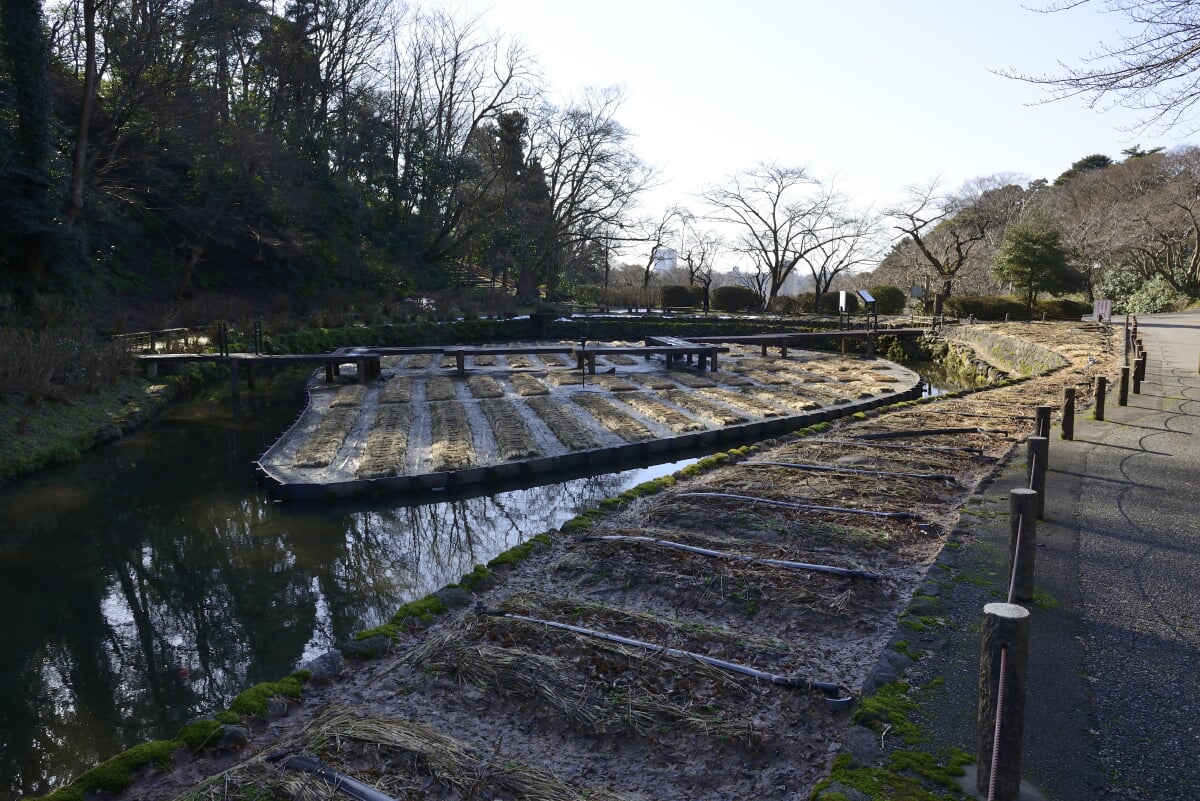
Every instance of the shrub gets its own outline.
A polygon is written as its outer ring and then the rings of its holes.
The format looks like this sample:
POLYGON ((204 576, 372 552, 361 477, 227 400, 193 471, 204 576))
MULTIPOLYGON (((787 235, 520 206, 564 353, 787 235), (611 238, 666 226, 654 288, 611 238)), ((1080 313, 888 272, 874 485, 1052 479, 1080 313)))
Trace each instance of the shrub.
POLYGON ((876 303, 876 311, 880 314, 897 314, 903 312, 907 302, 907 294, 900 287, 889 285, 879 285, 868 288, 876 303))
POLYGON ((1003 296, 952 296, 945 301, 944 310, 962 317, 973 316, 977 319, 993 321, 1005 319, 1006 314, 1014 320, 1025 320, 1029 314, 1025 304, 1016 298, 1003 296))
POLYGON ((712 294, 711 300, 713 308, 720 311, 743 312, 758 311, 762 309, 762 300, 756 291, 746 287, 736 286, 723 286, 716 289, 712 294))
POLYGON ((774 301, 772 307, 772 311, 782 314, 789 315, 801 314, 811 310, 811 295, 809 296, 810 302, 807 306, 804 303, 803 297, 798 295, 791 295, 787 296, 777 296, 774 301))
POLYGON ((677 285, 666 285, 661 288, 661 301, 663 307, 700 307, 703 302, 703 289, 699 286, 677 285))
POLYGON ((1039 318, 1044 314, 1047 319, 1064 320, 1077 320, 1093 311, 1091 304, 1069 299, 1056 298, 1039 302, 1035 306, 1035 313, 1039 318))

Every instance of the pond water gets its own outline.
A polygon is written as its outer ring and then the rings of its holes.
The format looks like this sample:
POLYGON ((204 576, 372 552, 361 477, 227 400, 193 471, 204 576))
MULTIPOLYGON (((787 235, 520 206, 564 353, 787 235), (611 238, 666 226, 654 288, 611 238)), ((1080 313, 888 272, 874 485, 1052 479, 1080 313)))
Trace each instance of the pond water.
POLYGON ((98 449, 76 464, 46 471, 0 491, 0 583, 7 599, 0 626, 0 801, 47 793, 96 763, 145 740, 171 737, 187 721, 223 709, 239 691, 257 682, 275 680, 361 630, 383 623, 399 605, 455 581, 483 561, 630 487, 683 466, 676 463, 425 505, 291 506, 275 502, 253 485, 251 463, 289 425, 303 405, 303 377, 294 374, 260 382, 255 395, 234 406, 221 388, 176 405, 154 424, 118 443, 98 449))

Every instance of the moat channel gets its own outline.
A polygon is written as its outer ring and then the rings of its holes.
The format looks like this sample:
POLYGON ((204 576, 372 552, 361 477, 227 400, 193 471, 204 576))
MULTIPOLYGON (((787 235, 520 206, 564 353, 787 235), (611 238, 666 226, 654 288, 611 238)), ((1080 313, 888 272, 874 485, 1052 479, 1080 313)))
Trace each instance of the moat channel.
POLYGON ((189 720, 221 710, 246 686, 279 678, 360 631, 385 621, 398 606, 455 581, 474 566, 638 483, 680 469, 679 461, 473 497, 415 504, 398 501, 355 506, 282 505, 253 485, 251 464, 292 421, 303 401, 302 376, 280 374, 235 405, 221 386, 177 404, 150 426, 73 464, 42 472, 0 491, 0 578, 8 600, 0 626, 0 801, 48 793, 92 765, 142 741, 170 737, 189 720))

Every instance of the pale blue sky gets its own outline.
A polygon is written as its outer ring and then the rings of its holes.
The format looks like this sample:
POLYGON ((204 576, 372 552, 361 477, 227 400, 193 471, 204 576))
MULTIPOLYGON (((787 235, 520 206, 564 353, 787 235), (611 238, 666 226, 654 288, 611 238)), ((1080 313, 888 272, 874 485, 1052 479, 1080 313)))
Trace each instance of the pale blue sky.
POLYGON ((660 168, 667 184, 648 202, 652 207, 674 202, 698 208, 695 192, 761 160, 804 166, 858 197, 862 206, 884 207, 901 196, 905 187, 941 176, 950 187, 974 177, 1004 172, 1053 179, 1075 160, 1095 152, 1118 158, 1125 147, 1181 144, 1178 135, 1124 133, 1137 117, 1123 110, 1101 113, 1087 109, 1081 99, 1031 106, 1046 97, 1041 89, 988 71, 1008 67, 1031 73, 1057 71, 1058 60, 1073 62, 1105 41, 1116 41, 1120 19, 1097 2, 1058 15, 1037 14, 1014 0, 629 0, 583 3, 542 0, 459 0, 462 10, 483 12, 486 26, 520 37, 539 60, 553 89, 568 94, 586 85, 624 84, 629 95, 619 119, 638 136, 634 145, 642 159, 660 168))

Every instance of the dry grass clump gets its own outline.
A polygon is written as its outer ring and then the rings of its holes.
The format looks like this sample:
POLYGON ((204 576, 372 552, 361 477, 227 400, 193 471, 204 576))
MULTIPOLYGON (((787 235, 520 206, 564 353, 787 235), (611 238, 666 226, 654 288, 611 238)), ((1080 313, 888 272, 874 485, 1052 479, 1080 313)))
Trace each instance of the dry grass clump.
POLYGON ((652 390, 658 391, 678 389, 679 385, 665 377, 656 374, 638 373, 633 373, 628 376, 633 380, 652 390))
POLYGON ((295 466, 312 468, 328 466, 336 456, 358 416, 358 410, 353 408, 329 409, 314 430, 299 448, 294 460, 295 466))
POLYGON ((120 342, 97 342, 94 332, 85 325, 79 324, 41 330, 13 327, 0 327, 0 384, 4 389, 3 394, 20 398, 35 404, 47 399, 66 400, 72 397, 100 392, 135 372, 135 360, 120 342))
POLYGON ((433 472, 464 469, 472 465, 475 451, 470 426, 465 410, 460 403, 451 400, 430 404, 432 434, 430 452, 432 468, 433 472))
POLYGON ((708 388, 715 386, 713 381, 703 376, 682 370, 678 370, 671 373, 671 377, 680 384, 693 389, 708 388))
POLYGON ((411 422, 411 406, 404 404, 381 407, 365 445, 363 458, 357 470, 357 478, 362 479, 380 478, 398 474, 406 460, 408 439, 411 422))
POLYGON ((704 430, 706 426, 660 400, 640 393, 623 394, 620 399, 641 414, 667 427, 676 433, 681 433, 704 430))
POLYGON ((442 369, 457 369, 457 357, 449 355, 443 355, 441 358, 438 366, 442 369))
POLYGON ((385 356, 381 357, 380 362, 381 369, 399 369, 407 358, 406 356, 392 355, 394 356, 385 356))
POLYGON ((630 366, 635 365, 639 362, 634 357, 624 354, 609 354, 601 357, 609 363, 613 365, 624 366, 630 366))
POLYGON ((428 402, 436 402, 452 400, 456 398, 453 380, 446 377, 437 377, 428 379, 425 384, 425 400, 428 402))
POLYGON ((638 390, 638 386, 622 378, 610 375, 597 375, 588 378, 593 383, 611 392, 630 392, 638 390))
POLYGON ((387 381, 380 394, 380 403, 388 404, 399 403, 407 403, 411 402, 412 379, 408 377, 393 377, 387 381))
POLYGON ((675 389, 662 393, 662 398, 669 402, 687 410, 701 418, 721 426, 733 425, 747 422, 749 418, 723 405, 682 390, 675 389))
MULTIPOLYGON (((307 750, 316 750, 320 744, 356 741, 364 746, 367 760, 387 759, 404 756, 415 757, 418 766, 439 783, 452 789, 454 797, 475 798, 511 797, 536 801, 578 801, 583 798, 594 798, 600 801, 621 801, 622 797, 607 790, 575 787, 544 771, 529 767, 497 753, 488 753, 415 722, 401 719, 361 717, 342 712, 318 721, 310 726, 305 735, 313 745, 307 750)), ((420 781, 410 781, 415 788, 420 781)), ((408 758, 401 763, 412 764, 408 758)))
POLYGON ((505 461, 535 458, 542 455, 542 451, 537 445, 532 433, 517 409, 510 401, 492 399, 481 402, 480 406, 493 432, 501 459, 505 461))
POLYGON ((573 395, 574 402, 583 408, 603 425, 626 442, 636 442, 652 439, 656 436, 640 422, 619 409, 611 400, 592 393, 583 392, 573 395))
POLYGON ((359 384, 341 387, 337 392, 330 404, 330 408, 352 407, 361 405, 366 391, 366 386, 359 384))
POLYGON ((487 354, 472 356, 473 365, 479 367, 488 367, 495 366, 497 362, 495 355, 487 354))
POLYGON ((543 382, 533 375, 523 374, 513 374, 507 377, 518 394, 524 397, 541 396, 549 395, 549 390, 543 382))
POLYGON ((785 370, 789 368, 791 363, 787 360, 782 358, 778 359, 746 356, 737 361, 738 368, 748 370, 770 372, 776 372, 785 370))
MULTIPOLYGON (((749 721, 731 720, 719 714, 704 714, 691 698, 685 705, 672 703, 668 696, 650 686, 655 677, 648 682, 639 681, 637 676, 620 678, 610 683, 603 680, 584 680, 577 673, 597 660, 597 649, 617 653, 643 668, 647 666, 643 652, 562 631, 562 639, 570 643, 576 658, 569 660, 514 648, 499 647, 486 642, 468 642, 464 631, 451 630, 435 635, 404 657, 404 661, 425 671, 450 675, 458 681, 488 688, 502 695, 534 699, 583 729, 596 734, 648 733, 666 725, 717 738, 754 739, 757 734, 749 721)), ((518 628, 529 625, 505 619, 492 619, 491 625, 518 628)), ((676 663, 701 671, 705 668, 697 663, 676 663)), ((677 674, 671 679, 684 683, 677 674)))
POLYGON ((433 354, 415 354, 410 356, 404 365, 404 369, 419 370, 428 369, 432 364, 433 354))
POLYGON ((601 447, 602 443, 599 438, 570 411, 559 402, 549 397, 530 397, 527 402, 530 407, 547 425, 558 440, 570 450, 587 450, 601 447))
POLYGON ((467 379, 468 387, 471 393, 475 398, 486 399, 502 398, 505 393, 499 382, 495 378, 488 376, 472 376, 467 379))

